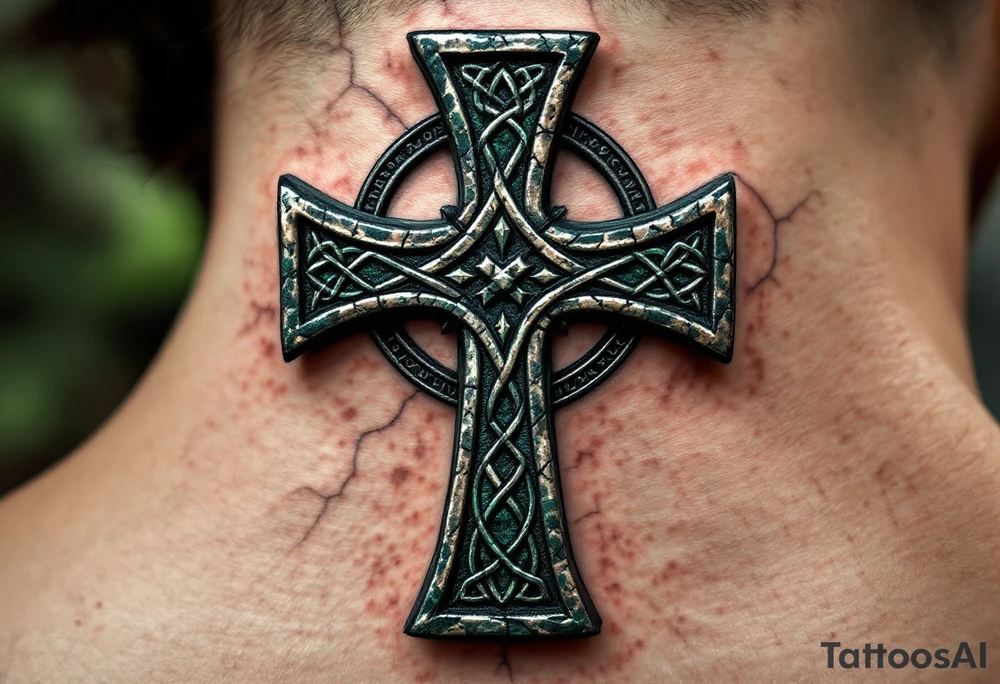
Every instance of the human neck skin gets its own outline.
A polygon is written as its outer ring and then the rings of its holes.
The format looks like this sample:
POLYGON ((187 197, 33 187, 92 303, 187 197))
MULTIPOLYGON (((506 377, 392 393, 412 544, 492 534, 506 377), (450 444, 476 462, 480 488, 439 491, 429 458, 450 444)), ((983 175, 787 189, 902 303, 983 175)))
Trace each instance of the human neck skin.
MULTIPOLYGON (((870 66, 850 64, 850 43, 835 30, 796 19, 775 18, 764 27, 729 33, 712 25, 693 30, 629 15, 570 5, 555 14, 525 2, 513 28, 566 27, 599 31, 603 37, 572 109, 606 128, 636 158, 660 204, 686 193, 716 175, 730 170, 740 176, 741 290, 750 323, 755 303, 779 300, 812 283, 821 291, 842 275, 853 282, 838 284, 849 309, 851 285, 874 286, 866 277, 886 278, 887 292, 920 319, 936 350, 966 385, 972 383, 962 315, 966 250, 969 149, 978 103, 965 94, 967 84, 944 86, 931 57, 915 61, 907 78, 872 76, 870 66)), ((343 201, 352 202, 374 160, 404 129, 437 110, 404 40, 406 31, 430 27, 493 27, 473 5, 447 2, 344 31, 287 59, 295 67, 277 69, 278 58, 232 58, 221 88, 220 165, 209 277, 218 272, 228 289, 237 279, 249 280, 245 293, 259 307, 273 304, 276 276, 273 268, 271 224, 275 178, 281 173, 291 173, 343 201), (257 270, 247 279, 247 259, 253 259, 257 270)), ((440 172, 438 186, 427 183, 400 203, 397 212, 436 217, 440 204, 453 203, 453 180, 440 172)), ((589 194, 568 184, 553 189, 578 219, 612 216, 615 206, 607 193, 588 201, 589 194)))
MULTIPOLYGON (((518 679, 570 673, 575 681, 633 677, 665 667, 682 681, 728 681, 748 666, 727 661, 718 646, 774 652, 752 664, 765 673, 786 655, 783 681, 807 680, 823 639, 949 641, 952 627, 992 634, 958 618, 997 598, 994 547, 959 561, 941 551, 945 540, 971 535, 969 520, 1000 520, 997 503, 982 492, 998 490, 996 429, 974 398, 963 320, 967 171, 974 103, 961 83, 946 92, 931 64, 918 63, 907 81, 865 82, 831 28, 777 17, 767 29, 692 33, 689 29, 567 4, 556 15, 525 2, 502 27, 596 30, 603 37, 572 108, 620 141, 642 169, 660 205, 727 171, 738 175, 738 287, 734 361, 726 367, 649 336, 619 372, 591 395, 556 414, 567 517, 581 572, 606 622, 602 637, 575 647, 511 648, 507 664, 518 679), (950 586, 948 614, 933 624, 906 610, 941 591, 933 581, 954 571, 985 579, 964 594, 950 586), (889 601, 907 620, 889 625, 863 607, 889 601), (873 92, 892 102, 872 109, 873 92)), ((350 204, 373 162, 403 130, 436 110, 407 48, 407 30, 497 27, 473 8, 452 1, 332 36, 331 43, 285 59, 233 55, 223 73, 214 220, 203 270, 170 341, 137 392, 104 430, 57 470, 3 504, 0 535, 42 571, 0 582, 0 602, 25 633, 68 632, 45 647, 72 642, 78 621, 95 642, 95 653, 110 654, 137 629, 158 659, 182 651, 194 682, 223 669, 217 654, 236 653, 259 672, 276 665, 307 683, 355 667, 354 655, 387 679, 507 677, 496 646, 452 648, 405 638, 399 633, 434 548, 447 478, 455 412, 411 388, 362 335, 285 365, 278 344, 275 190, 278 176, 287 172, 350 204)), ((554 178, 553 199, 580 221, 614 216, 614 198, 566 156, 554 178)), ((396 202, 396 214, 428 218, 455 198, 450 166, 442 160, 396 202)))

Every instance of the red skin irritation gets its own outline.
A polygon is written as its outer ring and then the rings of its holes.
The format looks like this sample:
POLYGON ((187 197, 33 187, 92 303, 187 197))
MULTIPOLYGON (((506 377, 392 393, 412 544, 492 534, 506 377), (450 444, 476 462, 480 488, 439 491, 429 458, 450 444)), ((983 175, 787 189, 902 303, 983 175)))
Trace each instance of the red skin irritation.
MULTIPOLYGON (((392 428, 365 441, 359 460, 359 472, 341 500, 334 500, 311 541, 296 553, 329 557, 327 545, 331 535, 348 534, 356 555, 349 560, 362 587, 361 607, 371 624, 372 633, 390 659, 392 673, 409 680, 424 679, 429 682, 448 673, 465 673, 465 680, 492 676, 500 660, 496 644, 444 645, 406 638, 400 631, 425 573, 438 533, 451 439, 451 432, 440 428, 444 408, 428 412, 415 403, 392 428), (352 509, 361 514, 382 516, 391 534, 353 525, 352 509), (402 434, 421 434, 420 445, 396 449, 391 459, 380 458, 402 434)), ((644 546, 624 523, 623 491, 606 494, 608 473, 618 469, 602 438, 597 438, 573 453, 569 470, 584 475, 567 484, 575 501, 599 504, 600 511, 569 527, 588 565, 581 570, 606 619, 604 634, 600 640, 550 646, 510 645, 508 657, 518 679, 526 681, 554 681, 546 672, 565 677, 567 670, 589 677, 621 674, 648 649, 642 633, 665 619, 676 625, 670 632, 682 642, 687 628, 657 596, 636 589, 632 568, 647 561, 644 546)), ((595 410, 614 433, 620 429, 607 406, 599 405, 595 410)), ((572 510, 569 517, 582 515, 588 511, 572 510)), ((658 470, 658 464, 648 463, 642 467, 658 470)))
POLYGON ((610 81, 611 87, 620 90, 627 76, 627 73, 632 66, 632 63, 615 63, 610 70, 610 81))
POLYGON ((390 483, 393 489, 399 490, 404 483, 409 479, 412 473, 411 473, 410 469, 404 466, 396 466, 392 471, 389 478, 390 483))
POLYGON ((381 74, 396 84, 406 84, 411 87, 415 84, 420 85, 423 81, 416 63, 407 51, 394 52, 387 49, 382 65, 381 74))
MULTIPOLYGON (((683 433, 686 417, 716 417, 723 423, 749 406, 763 416, 776 405, 772 350, 795 343, 789 330, 774 328, 771 314, 794 296, 790 288, 769 283, 749 296, 744 290, 770 262, 776 233, 766 211, 740 194, 740 302, 735 360, 729 368, 650 336, 620 376, 573 409, 573 418, 560 423, 561 470, 569 529, 582 576, 606 622, 600 639, 572 643, 511 645, 507 655, 516 681, 620 681, 643 659, 656 660, 665 648, 694 651, 719 638, 719 616, 753 613, 751 604, 693 605, 690 596, 732 596, 716 589, 733 580, 692 550, 705 528, 695 512, 717 509, 716 495, 695 474, 720 455, 656 441, 683 433), (631 498, 637 481, 653 483, 663 494, 654 517, 631 498), (629 432, 632 424, 653 435, 647 442, 629 432), (632 413, 640 396, 649 407, 632 413)), ((356 475, 322 513, 323 499, 308 493, 296 495, 293 507, 303 509, 305 523, 323 513, 312 537, 290 554, 291 575, 304 582, 316 571, 314 598, 330 613, 346 600, 345 615, 365 617, 357 629, 370 632, 397 680, 430 682, 458 672, 457 680, 508 679, 496 644, 441 644, 406 638, 400 631, 420 587, 438 535, 451 449, 454 412, 418 397, 392 428, 366 439, 359 452, 356 475), (331 572, 343 586, 360 587, 358 598, 329 594, 331 572), (382 532, 360 522, 376 519, 382 532)), ((406 385, 365 338, 356 337, 284 365, 277 342, 277 257, 273 231, 257 231, 244 256, 244 313, 236 343, 253 349, 253 355, 228 371, 239 380, 242 396, 227 409, 237 416, 309 414, 310 432, 289 438, 288 453, 303 456, 305 482, 327 496, 343 482, 358 438, 386 418, 358 400, 359 389, 377 385, 405 399, 406 385)), ((314 184, 341 199, 352 200, 364 172, 346 168, 346 153, 332 138, 352 125, 352 109, 367 96, 350 90, 325 104, 314 122, 315 146, 297 145, 283 158, 293 167, 322 168, 314 184)), ((656 189, 730 169, 752 173, 751 151, 762 142, 729 126, 730 149, 688 160, 653 181, 656 189)), ((892 497, 917 488, 885 462, 873 474, 894 526, 900 528, 892 497)), ((670 121, 670 97, 663 95, 654 114, 640 113, 637 120, 651 127, 658 150, 680 144, 677 127, 656 124, 670 121)), ((773 476, 762 429, 747 428, 746 474, 765 481, 773 476)), ((387 53, 377 67, 385 76, 415 89, 425 89, 408 54, 387 53)), ((803 476, 809 501, 831 499, 834 491, 823 475, 803 476)), ((602 72, 609 88, 620 88, 632 64, 607 62, 602 72)), ((273 223, 273 184, 270 178, 262 187, 261 222, 273 223)), ((779 250, 776 266, 781 279, 799 278, 789 250, 779 250)), ((851 440, 851 422, 877 419, 857 405, 842 425, 841 444, 851 440)), ((792 522, 776 522, 774 534, 790 539, 797 531, 792 522)), ((809 222, 805 217, 783 228, 782 239, 809 222)), ((838 305, 832 313, 846 326, 849 315, 838 305)), ((708 62, 724 62, 716 49, 707 50, 708 62)), ((602 117, 602 127, 618 130, 614 117, 602 117)), ((614 41, 604 41, 603 50, 614 53, 614 41)), ((304 629, 301 638, 323 638, 304 629)), ((788 79, 774 77, 784 89, 788 79)))
POLYGON ((747 160, 749 155, 745 144, 742 139, 736 139, 732 144, 732 157, 739 162, 743 162, 742 166, 745 166, 747 160))

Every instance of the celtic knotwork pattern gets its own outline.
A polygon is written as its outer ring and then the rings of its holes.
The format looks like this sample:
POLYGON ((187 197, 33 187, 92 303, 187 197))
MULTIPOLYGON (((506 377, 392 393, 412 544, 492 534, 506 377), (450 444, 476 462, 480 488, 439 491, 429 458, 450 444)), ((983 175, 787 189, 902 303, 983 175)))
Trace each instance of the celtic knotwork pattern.
MULTIPOLYGON (((537 504, 534 489, 526 481, 529 457, 514 442, 515 433, 526 424, 526 405, 515 384, 508 381, 503 386, 514 409, 514 416, 504 424, 495 419, 488 421, 495 438, 477 468, 473 479, 472 510, 475 523, 467 559, 470 574, 461 585, 459 595, 462 600, 470 602, 495 601, 503 605, 513 598, 527 602, 535 602, 547 598, 544 582, 537 576, 538 556, 535 540, 530 534, 532 520, 536 514, 537 504), (514 469, 504 479, 498 471, 498 458, 504 452, 513 459, 514 469), (505 506, 515 525, 497 525, 497 519, 505 506), (516 497, 518 489, 525 496, 527 503, 523 510, 516 497), (507 577, 504 583, 500 570, 506 570, 507 577), (488 494, 484 488, 487 481, 492 489, 488 494), (500 539, 505 527, 507 542, 500 539)), ((489 414, 496 413, 491 406, 489 414)))
POLYGON ((644 295, 657 301, 671 301, 677 304, 688 307, 696 311, 700 310, 701 304, 698 292, 708 275, 708 261, 702 246, 702 235, 696 234, 686 241, 678 241, 666 249, 657 247, 640 251, 634 254, 633 258, 648 269, 649 275, 633 286, 612 278, 606 278, 602 281, 621 291, 630 297, 644 295))
MULTIPOLYGON (((552 410, 562 398, 579 396, 580 387, 552 387, 550 337, 555 326, 573 316, 597 317, 632 338, 626 320, 666 332, 726 363, 731 358, 735 311, 735 180, 728 173, 659 209, 625 151, 582 119, 566 130, 572 98, 599 38, 583 31, 447 31, 410 33, 407 39, 440 108, 440 118, 425 121, 387 148, 353 207, 293 176, 283 175, 278 182, 282 355, 287 361, 330 340, 333 332, 351 333, 366 321, 398 331, 407 317, 430 317, 457 326, 460 351, 452 393, 436 389, 443 372, 428 381, 418 344, 402 337, 390 357, 407 378, 457 406, 454 450, 442 526, 432 564, 403 631, 413 636, 515 639, 596 635, 602 623, 574 563, 560 487, 552 410), (456 172, 458 202, 442 207, 440 219, 387 217, 395 188, 431 148, 413 152, 412 141, 427 135, 449 143, 456 172), (565 207, 553 206, 549 190, 559 143, 582 153, 612 185, 627 210, 623 218, 594 222, 572 221, 565 207)), ((603 356, 573 369, 591 387, 617 367, 603 356)))
MULTIPOLYGON (((493 397, 503 395, 508 409, 502 418, 497 410, 503 402, 491 402, 488 423, 493 436, 475 473, 472 484, 472 514, 475 522, 467 557, 469 574, 459 588, 459 599, 470 602, 494 601, 504 605, 513 599, 535 603, 547 597, 545 585, 537 575, 539 556, 535 540, 530 534, 537 511, 535 488, 529 482, 528 457, 515 443, 517 433, 528 429, 525 401, 510 377, 501 377, 494 387, 493 397)), ((530 142, 530 135, 525 129, 525 119, 539 103, 538 84, 546 77, 547 65, 534 64, 515 67, 495 65, 464 65, 460 76, 470 90, 473 108, 483 117, 484 125, 477 139, 478 151, 492 173, 496 187, 506 184, 521 162, 530 142), (514 144, 503 149, 505 158, 498 158, 494 143, 504 129, 513 135, 514 144)), ((499 283, 492 289, 504 290, 499 283)))
POLYGON ((312 245, 306 260, 305 274, 312 289, 310 304, 313 311, 340 300, 351 300, 367 295, 385 292, 409 279, 425 284, 444 294, 451 296, 457 295, 454 289, 433 276, 389 256, 376 251, 350 246, 342 247, 333 240, 320 240, 312 233, 309 238, 312 245), (384 277, 377 280, 371 275, 362 275, 366 266, 374 272, 377 268, 384 277))
POLYGON ((538 102, 537 87, 546 74, 546 66, 538 64, 527 65, 511 70, 501 63, 489 66, 465 65, 461 70, 462 79, 471 87, 473 106, 489 122, 478 137, 477 145, 491 171, 500 173, 505 181, 511 176, 529 144, 529 135, 523 125, 523 119, 532 112, 538 102), (490 143, 504 127, 514 134, 517 144, 510 152, 502 168, 490 143))

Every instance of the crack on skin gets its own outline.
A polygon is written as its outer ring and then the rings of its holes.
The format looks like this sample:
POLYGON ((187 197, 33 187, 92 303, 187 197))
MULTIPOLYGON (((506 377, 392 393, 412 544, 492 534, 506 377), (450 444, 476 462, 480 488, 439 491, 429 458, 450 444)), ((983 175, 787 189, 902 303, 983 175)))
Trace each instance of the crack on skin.
MULTIPOLYGON (((497 666, 496 671, 498 674, 502 669, 506 669, 509 681, 514 682, 514 676, 512 667, 509 661, 508 645, 505 641, 500 644, 501 652, 500 661, 497 666)), ((509 632, 509 624, 507 628, 509 632)))
MULTIPOLYGON (((326 47, 331 54, 341 52, 347 56, 348 62, 348 84, 325 106, 325 112, 329 113, 351 89, 355 89, 365 94, 375 102, 385 113, 385 118, 395 121, 404 131, 408 126, 389 104, 373 90, 357 80, 355 68, 356 63, 354 50, 346 46, 344 35, 342 15, 338 3, 332 3, 332 8, 337 25, 336 44, 326 43, 326 47)), ((311 120, 309 124, 318 137, 319 135, 318 128, 311 120)))
POLYGON ((302 536, 290 550, 296 549, 306 542, 324 517, 332 501, 341 497, 344 493, 348 484, 356 477, 357 473, 358 460, 362 444, 369 437, 389 429, 400 419, 408 404, 418 395, 420 391, 415 391, 401 403, 398 410, 388 422, 380 426, 361 432, 355 442, 350 471, 335 492, 329 494, 325 494, 311 486, 302 486, 296 489, 295 492, 308 492, 323 500, 323 505, 313 521, 302 536))
POLYGON ((265 318, 269 320, 277 317, 277 307, 273 305, 267 305, 251 302, 251 307, 254 311, 254 315, 252 319, 241 327, 238 333, 240 337, 244 336, 257 326, 265 318))
POLYGON ((599 515, 601 513, 601 509, 600 505, 599 498, 595 496, 595 508, 574 520, 574 524, 577 524, 586 519, 595 515, 599 515))
POLYGON ((561 468, 563 472, 575 469, 580 467, 584 458, 590 458, 593 456, 593 452, 586 450, 577 451, 576 459, 573 465, 568 466, 561 468))
POLYGON ((773 235, 771 261, 766 273, 748 287, 747 293, 752 294, 768 280, 780 288, 781 283, 774 274, 778 261, 779 239, 779 229, 782 224, 790 223, 794 219, 798 212, 814 199, 822 196, 821 190, 813 188, 787 212, 780 216, 776 215, 775 211, 759 192, 746 180, 738 174, 733 175, 749 190, 771 218, 773 235))

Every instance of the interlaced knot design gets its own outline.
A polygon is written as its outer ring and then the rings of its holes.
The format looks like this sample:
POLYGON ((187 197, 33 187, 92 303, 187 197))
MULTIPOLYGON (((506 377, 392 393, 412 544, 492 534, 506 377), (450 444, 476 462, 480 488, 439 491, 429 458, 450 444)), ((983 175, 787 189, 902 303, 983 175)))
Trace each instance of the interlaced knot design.
POLYGON ((699 309, 700 303, 697 290, 702 284, 707 274, 706 256, 700 247, 701 235, 695 235, 690 244, 681 241, 674 244, 668 249, 655 248, 639 252, 635 256, 652 271, 652 275, 634 288, 633 295, 643 294, 655 300, 672 300, 680 304, 699 309), (679 272, 690 279, 678 288, 671 276, 679 272))
POLYGON ((472 88, 473 107, 488 121, 478 140, 478 149, 493 172, 499 172, 504 181, 508 180, 528 147, 529 137, 523 126, 523 120, 535 107, 538 102, 537 86, 547 72, 546 65, 527 65, 518 67, 512 71, 503 64, 489 65, 465 65, 461 70, 462 79, 472 88), (505 126, 516 137, 517 144, 501 170, 499 162, 490 143, 505 126))
POLYGON ((367 261, 379 257, 376 253, 354 247, 341 247, 331 240, 319 241, 313 236, 314 244, 308 256, 306 274, 313 288, 312 309, 336 299, 352 299, 367 293, 375 293, 378 286, 362 278, 355 271, 367 261))
POLYGON ((736 177, 727 172, 667 205, 657 207, 645 179, 627 152, 595 124, 571 112, 573 96, 600 37, 588 31, 447 31, 410 32, 407 40, 438 105, 438 114, 424 119, 391 144, 370 171, 353 206, 292 175, 281 175, 278 186, 281 352, 286 361, 328 342, 335 331, 347 333, 368 327, 388 359, 409 381, 457 409, 446 503, 434 557, 403 632, 411 636, 506 639, 592 636, 600 632, 601 620, 573 560, 559 474, 553 410, 597 386, 617 369, 639 337, 630 320, 679 338, 724 363, 732 359, 735 317, 736 177), (625 215, 596 222, 571 220, 565 207, 553 205, 550 191, 560 148, 575 152, 607 181, 625 215), (415 219, 391 215, 392 201, 413 169, 447 145, 455 166, 457 201, 441 208, 441 218, 415 219), (562 321, 578 316, 600 318, 610 330, 577 361, 560 371, 552 367, 551 337, 562 321), (443 319, 458 329, 456 368, 436 360, 402 326, 411 318, 443 319))
MULTIPOLYGON (((518 386, 516 374, 528 371, 522 362, 516 372, 510 358, 492 361, 498 365, 496 378, 486 395, 485 420, 471 481, 471 514, 473 522, 466 559, 467 573, 458 588, 457 599, 464 602, 506 604, 516 601, 531 603, 548 599, 548 591, 538 572, 541 558, 531 529, 540 512, 536 490, 530 483, 531 450, 517 444, 525 437, 532 439, 526 399, 518 386)), ((527 152, 531 137, 526 129, 526 121, 541 101, 537 87, 546 74, 547 66, 464 65, 460 71, 462 82, 471 89, 471 103, 483 120, 476 143, 480 157, 493 174, 494 192, 508 191, 506 186, 527 152), (501 132, 508 131, 512 137, 496 145, 501 132)), ((320 240, 313 234, 305 271, 310 283, 313 309, 332 303, 389 292, 405 280, 418 281, 454 298, 461 295, 437 277, 378 251, 339 245, 333 240, 320 240)), ((587 269, 573 276, 581 282, 591 277, 631 297, 643 295, 654 300, 666 300, 695 309, 700 309, 699 291, 708 275, 708 262, 699 233, 664 248, 655 247, 620 256, 614 263, 587 269), (616 268, 642 267, 643 275, 623 281, 614 275, 616 268)), ((492 286, 500 292, 517 281, 517 276, 484 261, 492 286)), ((526 329, 536 324, 547 304, 538 301, 515 327, 526 329)), ((508 354, 520 354, 514 344, 508 354)))
POLYGON ((448 296, 457 296, 457 292, 437 278, 391 257, 378 252, 351 246, 342 247, 332 240, 319 240, 314 233, 310 237, 312 246, 306 260, 305 274, 312 287, 311 308, 315 310, 336 300, 351 300, 369 294, 377 294, 389 291, 405 280, 418 281, 448 296), (394 275, 378 283, 364 277, 358 271, 370 262, 376 262, 394 275))
MULTIPOLYGON (((530 534, 534 517, 538 514, 535 490, 529 483, 528 456, 515 443, 518 433, 524 431, 530 433, 525 402, 511 376, 500 374, 491 392, 487 408, 488 424, 493 436, 491 442, 480 446, 482 455, 472 481, 472 514, 475 524, 471 537, 467 559, 469 574, 459 588, 459 600, 475 603, 491 601, 504 604, 514 600, 536 602, 547 598, 545 585, 537 574, 539 557, 535 539, 530 534), (514 535, 504 535, 498 516, 505 511, 514 523, 514 535), (501 396, 506 396, 509 419, 505 420, 500 416, 501 396), (503 455, 514 465, 506 474, 500 465, 503 455), (490 488, 488 500, 484 503, 487 482, 490 488), (505 543, 500 536, 510 536, 505 543)), ((461 78, 471 89, 473 107, 482 117, 485 124, 477 140, 478 151, 493 173, 495 186, 506 185, 528 149, 530 137, 525 128, 525 120, 539 103, 538 86, 546 74, 546 65, 526 65, 511 69, 505 64, 488 65, 467 65, 461 68, 461 78), (515 143, 506 148, 506 159, 499 159, 493 143, 504 129, 513 135, 515 143)))
POLYGON ((604 278, 603 282, 616 288, 633 298, 641 294, 655 300, 668 301, 700 311, 701 303, 698 290, 703 284, 708 274, 707 258, 702 247, 702 236, 696 233, 686 242, 682 240, 671 245, 668 249, 653 248, 636 252, 633 258, 650 270, 650 275, 635 285, 628 285, 610 277, 604 278), (685 280, 680 280, 677 276, 682 276, 685 280))

